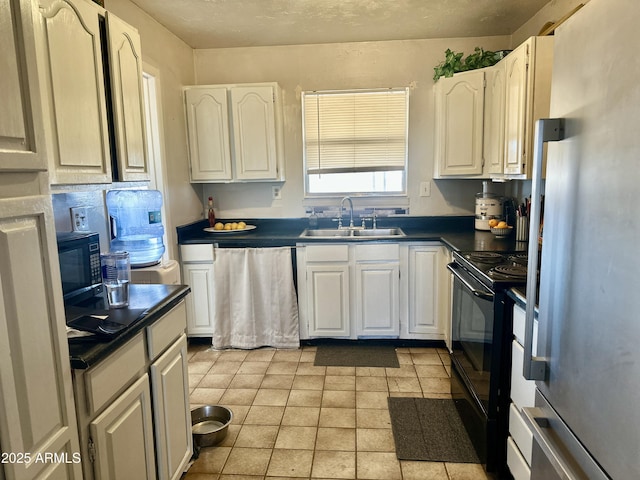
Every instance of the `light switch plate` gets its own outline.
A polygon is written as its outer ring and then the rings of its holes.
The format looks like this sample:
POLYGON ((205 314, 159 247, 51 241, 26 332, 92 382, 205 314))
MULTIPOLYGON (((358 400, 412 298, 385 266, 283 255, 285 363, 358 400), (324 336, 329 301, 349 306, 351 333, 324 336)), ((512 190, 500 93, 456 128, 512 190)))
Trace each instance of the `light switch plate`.
POLYGON ((425 181, 420 183, 420 196, 425 197, 429 197, 431 193, 431 188, 430 181, 425 181))
POLYGON ((274 186, 276 185, 272 186, 272 198, 276 200, 278 200, 282 199, 281 186, 274 186))

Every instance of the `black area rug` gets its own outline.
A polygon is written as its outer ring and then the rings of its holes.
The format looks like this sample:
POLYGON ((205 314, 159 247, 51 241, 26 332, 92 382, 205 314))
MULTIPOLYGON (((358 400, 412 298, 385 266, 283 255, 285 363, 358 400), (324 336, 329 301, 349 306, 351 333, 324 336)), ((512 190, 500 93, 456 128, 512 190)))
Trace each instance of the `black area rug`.
POLYGON ((443 399, 390 397, 388 401, 392 427, 398 459, 405 460, 432 461, 458 463, 480 463, 479 459, 457 411, 453 400, 443 399))
POLYGON ((366 345, 358 344, 356 345, 319 345, 316 352, 314 365, 319 366, 337 366, 360 367, 378 367, 399 368, 399 363, 394 346, 388 345, 366 345))

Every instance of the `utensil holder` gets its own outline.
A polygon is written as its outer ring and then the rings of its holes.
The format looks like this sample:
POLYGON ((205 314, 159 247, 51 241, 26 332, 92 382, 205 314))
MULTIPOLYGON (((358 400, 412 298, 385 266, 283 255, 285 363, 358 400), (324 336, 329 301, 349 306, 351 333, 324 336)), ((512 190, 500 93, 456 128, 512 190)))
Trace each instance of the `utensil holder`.
POLYGON ((516 220, 516 241, 528 241, 529 237, 529 221, 528 217, 524 216, 519 216, 516 220))

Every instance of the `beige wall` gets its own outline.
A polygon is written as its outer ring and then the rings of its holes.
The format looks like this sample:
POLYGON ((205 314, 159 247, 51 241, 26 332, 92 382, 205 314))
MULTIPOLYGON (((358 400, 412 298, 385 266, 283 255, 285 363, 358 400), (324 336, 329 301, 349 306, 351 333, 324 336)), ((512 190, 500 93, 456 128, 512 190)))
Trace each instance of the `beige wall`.
POLYGON ((538 34, 547 22, 555 22, 559 20, 580 4, 585 4, 590 0, 552 0, 519 29, 512 35, 512 48, 517 46, 530 37, 538 34))
MULTIPOLYGON (((201 49, 195 51, 196 84, 214 84, 276 81, 283 89, 285 124, 286 181, 282 188, 282 200, 271 200, 271 184, 229 185, 205 185, 203 195, 214 195, 219 217, 304 217, 300 91, 311 90, 409 86, 410 90, 410 115, 408 181, 408 198, 395 200, 396 204, 408 204, 411 215, 440 215, 473 213, 474 195, 482 187, 479 181, 460 180, 433 181, 434 104, 433 99, 433 67, 443 60, 446 48, 470 54, 477 45, 490 50, 509 48, 510 36, 498 37, 375 42, 219 49, 201 49), (419 197, 419 185, 421 181, 431 181, 431 197, 419 197)), ((387 205, 395 201, 377 198, 377 205, 387 205)), ((325 201, 325 205, 338 204, 338 198, 325 201)), ((365 203, 356 199, 356 205, 365 203)))

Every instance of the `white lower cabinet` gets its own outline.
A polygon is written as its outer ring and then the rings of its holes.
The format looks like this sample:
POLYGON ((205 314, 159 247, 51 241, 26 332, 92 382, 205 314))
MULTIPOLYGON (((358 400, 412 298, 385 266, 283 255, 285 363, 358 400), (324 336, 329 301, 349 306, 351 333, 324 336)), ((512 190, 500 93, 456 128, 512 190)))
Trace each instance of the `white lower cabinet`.
POLYGON ((97 364, 85 370, 73 370, 73 376, 84 478, 108 480, 148 479, 175 480, 180 478, 191 457, 192 449, 190 410, 188 400, 186 324, 186 308, 183 300, 166 314, 97 364))
POLYGON ((214 272, 213 268, 214 252, 213 244, 196 244, 192 245, 180 245, 182 265, 182 274, 183 282, 191 287, 191 294, 186 298, 187 321, 187 335, 191 337, 209 337, 213 336, 214 308, 214 272))
POLYGON ((417 243, 377 243, 357 244, 351 243, 297 244, 298 297, 301 338, 392 338, 445 339, 450 299, 448 275, 446 271, 446 249, 439 242, 417 243))

